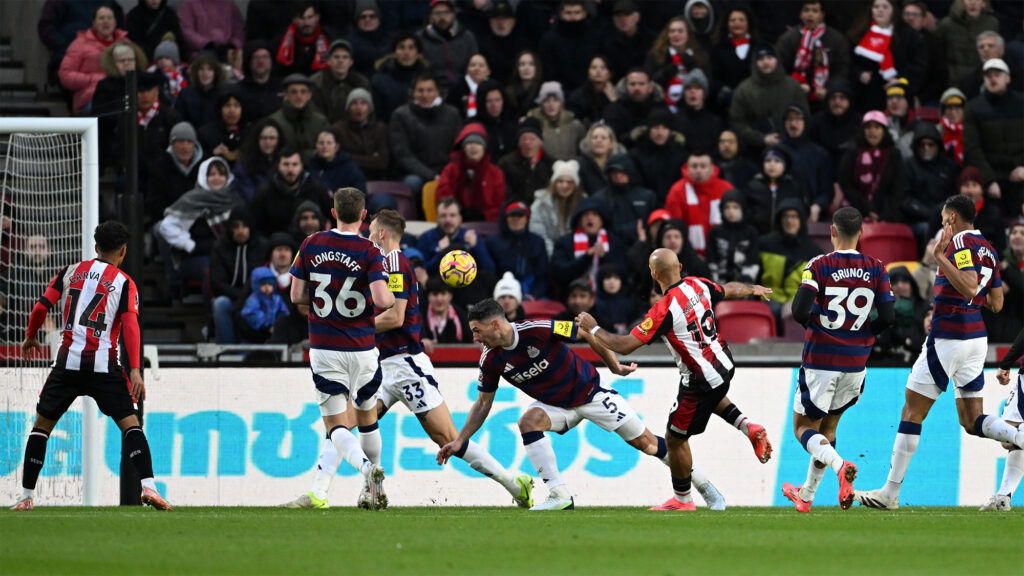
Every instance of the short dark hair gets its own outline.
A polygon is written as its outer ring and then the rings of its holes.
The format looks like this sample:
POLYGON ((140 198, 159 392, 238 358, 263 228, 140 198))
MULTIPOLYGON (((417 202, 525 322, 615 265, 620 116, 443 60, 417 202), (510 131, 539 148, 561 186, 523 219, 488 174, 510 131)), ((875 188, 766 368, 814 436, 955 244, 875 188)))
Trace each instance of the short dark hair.
POLYGON ((323 14, 319 3, 311 0, 297 0, 293 2, 293 10, 292 12, 293 18, 303 16, 308 8, 312 8, 318 15, 323 14))
POLYGON ((412 33, 407 31, 402 31, 395 36, 392 42, 391 51, 394 52, 400 43, 410 40, 412 40, 418 52, 422 54, 423 50, 422 42, 419 37, 412 33))
POLYGON ((467 321, 476 321, 481 322, 489 320, 496 317, 505 317, 505 312, 497 301, 491 298, 487 298, 469 307, 467 321))
POLYGON ((840 236, 849 239, 855 238, 861 231, 863 219, 862 213, 856 208, 851 206, 847 206, 839 209, 835 213, 832 220, 835 227, 840 236))
MULTIPOLYGON (((297 155, 299 156, 300 163, 305 167, 305 162, 300 151, 296 148, 292 146, 285 146, 280 152, 277 157, 276 163, 279 163, 281 159, 297 155)), ((279 138, 282 133, 279 129, 279 138)))
POLYGON ((109 253, 117 251, 123 246, 127 244, 130 237, 129 231, 123 223, 113 220, 109 220, 96 227, 94 234, 94 239, 100 251, 104 253, 109 253))
POLYGON ((459 209, 461 214, 461 205, 455 197, 448 196, 437 201, 437 208, 455 206, 459 209))
POLYGON ((967 223, 974 223, 976 216, 976 210, 974 202, 967 196, 962 194, 958 194, 953 196, 948 197, 944 203, 943 210, 948 210, 956 213, 961 219, 967 223))
POLYGON ((805 6, 810 5, 814 5, 816 4, 821 6, 822 13, 825 11, 823 0, 805 0, 800 3, 800 10, 802 11, 805 6))
POLYGON ((334 194, 334 208, 338 218, 341 222, 350 224, 361 221, 363 211, 365 207, 365 194, 357 188, 351 187, 344 187, 337 190, 334 194))
POLYGON ((413 80, 412 87, 414 90, 420 83, 427 82, 431 82, 435 84, 435 88, 439 88, 439 83, 437 78, 431 74, 425 74, 418 76, 413 80))
POLYGON ((372 220, 378 222, 378 225, 387 229, 395 236, 400 239, 405 232, 406 222, 403 216, 397 211, 390 209, 382 209, 375 214, 372 220))

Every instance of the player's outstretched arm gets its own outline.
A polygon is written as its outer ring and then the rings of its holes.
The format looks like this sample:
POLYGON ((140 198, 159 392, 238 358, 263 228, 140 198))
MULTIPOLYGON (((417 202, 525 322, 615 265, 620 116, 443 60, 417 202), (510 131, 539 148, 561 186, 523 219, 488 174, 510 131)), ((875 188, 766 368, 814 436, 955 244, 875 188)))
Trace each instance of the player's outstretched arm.
POLYGON ((750 296, 757 296, 764 300, 768 300, 767 296, 773 292, 773 289, 758 285, 754 285, 738 282, 729 282, 722 287, 725 294, 725 299, 739 299, 746 298, 750 296))
MULTIPOLYGON (((603 347, 622 355, 628 355, 643 345, 644 343, 631 334, 623 335, 612 334, 600 328, 597 324, 595 319, 588 313, 583 312, 577 316, 576 321, 579 326, 579 330, 593 336, 593 340, 600 344, 603 347)), ((600 354, 599 349, 594 349, 600 354)))
POLYGON ((635 371, 637 367, 636 363, 632 363, 623 366, 614 352, 597 340, 598 339, 587 331, 580 330, 579 334, 601 358, 605 365, 615 374, 619 376, 625 376, 635 371))
POLYGON ((479 391, 477 399, 471 407, 468 414, 466 422, 455 440, 441 447, 437 455, 437 464, 444 465, 455 454, 459 452, 465 444, 480 428, 490 412, 495 394, 494 392, 487 392, 479 391))
POLYGON ((391 309, 395 304, 396 300, 393 293, 388 289, 386 280, 375 280, 370 283, 370 289, 373 303, 376 308, 383 310, 391 309))

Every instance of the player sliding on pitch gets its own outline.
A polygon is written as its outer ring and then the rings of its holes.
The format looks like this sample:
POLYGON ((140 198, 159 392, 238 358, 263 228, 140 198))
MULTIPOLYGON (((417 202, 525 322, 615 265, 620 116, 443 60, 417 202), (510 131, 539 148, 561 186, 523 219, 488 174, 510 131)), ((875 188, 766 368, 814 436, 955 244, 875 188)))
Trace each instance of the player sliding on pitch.
POLYGON ((590 334, 600 348, 606 347, 617 353, 627 355, 658 337, 663 339, 675 359, 681 374, 678 396, 668 422, 668 453, 674 497, 651 510, 695 510, 690 487, 694 481, 692 459, 688 439, 703 432, 712 413, 745 428, 759 460, 764 464, 770 458, 772 449, 763 427, 749 422, 726 396, 734 371, 734 364, 726 343, 718 338, 713 307, 719 300, 771 294, 771 288, 734 282, 721 286, 707 279, 681 276, 681 265, 676 254, 668 249, 661 248, 654 251, 649 258, 650 274, 661 289, 664 297, 649 310, 643 322, 626 335, 616 335, 602 329, 591 315, 582 312, 577 318, 580 330, 590 334))
POLYGON ((172 506, 156 490, 149 445, 135 412, 134 401, 144 399, 145 389, 141 368, 138 292, 134 283, 119 267, 127 252, 128 230, 120 222, 108 221, 97 227, 94 234, 97 258, 66 267, 55 276, 31 312, 22 350, 26 357, 44 348, 36 336, 49 311, 59 305, 62 312, 63 340, 51 371, 40 394, 36 420, 26 444, 23 474, 23 495, 11 509, 25 511, 34 509, 34 490, 45 459, 48 438, 56 424, 78 396, 92 396, 102 412, 113 419, 123 433, 123 439, 142 484, 141 502, 160 510, 173 510, 172 506), (127 383, 118 358, 118 338, 123 327, 130 371, 127 383))
POLYGON ((885 265, 877 259, 857 252, 863 218, 857 208, 845 207, 835 212, 830 231, 834 252, 813 258, 807 265, 793 304, 793 317, 807 328, 793 415, 794 433, 811 457, 806 480, 800 488, 784 482, 783 494, 792 501, 799 512, 809 512, 817 487, 828 467, 839 476, 839 506, 846 510, 852 505, 857 467, 851 462, 845 461, 835 449, 836 431, 842 413, 858 401, 864 386, 867 361, 876 336, 886 329, 895 318, 894 299, 885 265), (878 318, 873 322, 867 322, 873 307, 878 309, 878 318))
MULTIPOLYGON (((400 400, 419 420, 423 428, 439 447, 455 440, 457 432, 447 406, 435 380, 433 367, 420 342, 422 320, 420 315, 418 283, 410 261, 401 253, 399 242, 405 230, 405 219, 395 210, 385 209, 377 213, 370 225, 370 238, 381 248, 388 273, 388 287, 395 297, 395 305, 375 317, 376 338, 381 357, 383 380, 376 401, 378 419, 400 400)), ((529 475, 514 476, 477 443, 469 440, 455 456, 463 459, 475 470, 501 484, 509 493, 517 505, 524 508, 533 506, 532 492, 533 480, 529 475)), ((327 508, 327 488, 339 464, 338 454, 331 442, 323 441, 312 492, 282 506, 294 508, 327 508)), ((375 424, 371 429, 360 428, 361 439, 376 432, 378 440, 371 449, 364 442, 364 451, 374 464, 380 464, 380 449, 379 433, 375 424)), ((372 508, 372 498, 368 490, 364 488, 357 505, 363 508, 372 508)))
MULTIPOLYGON (((581 337, 598 353, 613 373, 624 377, 636 370, 636 364, 623 366, 611 352, 571 321, 531 321, 509 324, 501 307, 494 299, 486 299, 471 307, 468 317, 474 340, 486 347, 480 360, 479 394, 458 437, 440 449, 437 459, 441 465, 460 452, 482 425, 491 409, 500 378, 504 379, 536 400, 521 417, 518 424, 528 457, 549 488, 547 501, 535 506, 530 510, 564 510, 574 508, 574 499, 561 476, 547 431, 565 432, 587 419, 609 432, 614 432, 635 448, 664 462, 668 451, 665 439, 654 435, 642 422, 625 399, 612 389, 602 387, 597 370, 564 343, 581 337)), ((701 478, 698 488, 710 506, 724 506, 721 496, 712 484, 701 478)))

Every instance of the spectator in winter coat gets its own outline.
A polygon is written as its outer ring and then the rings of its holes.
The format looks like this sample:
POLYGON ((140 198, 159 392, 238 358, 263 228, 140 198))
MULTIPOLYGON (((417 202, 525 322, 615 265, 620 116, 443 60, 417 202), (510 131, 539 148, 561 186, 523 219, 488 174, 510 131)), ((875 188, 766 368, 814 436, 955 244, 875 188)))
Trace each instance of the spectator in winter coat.
POLYGON ((535 192, 549 182, 552 172, 553 159, 543 149, 543 138, 540 123, 534 118, 526 118, 520 124, 517 131, 517 149, 507 154, 499 160, 498 165, 506 176, 506 199, 512 201, 520 201, 528 205, 533 203, 535 192))
POLYGON ((480 31, 475 33, 481 54, 485 56, 490 64, 492 78, 503 85, 511 78, 516 55, 527 48, 528 42, 522 27, 518 25, 514 8, 508 0, 497 0, 490 3, 490 9, 487 14, 487 26, 480 31))
POLYGON ((424 183, 437 178, 448 161, 448 157, 460 129, 461 119, 457 110, 441 100, 437 79, 422 76, 415 81, 411 101, 395 110, 389 124, 389 141, 396 166, 406 183, 418 195, 424 183))
MULTIPOLYGON (((998 254, 1006 248, 1006 228, 1003 215, 998 202, 985 197, 982 182, 982 177, 979 170, 971 166, 967 166, 961 171, 958 182, 958 193, 966 196, 974 202, 976 210, 974 225, 991 244, 998 254)), ((941 227, 941 222, 936 222, 932 229, 936 231, 941 227)))
POLYGON ((612 10, 612 19, 613 27, 604 36, 601 42, 601 53, 607 55, 611 69, 612 74, 617 77, 625 75, 630 69, 643 66, 649 48, 653 42, 654 36, 647 27, 640 25, 641 15, 633 0, 622 0, 614 3, 612 10))
POLYGON ((296 208, 289 231, 296 246, 300 245, 309 236, 316 232, 326 230, 327 228, 327 220, 322 212, 320 206, 313 202, 308 200, 303 202, 296 208))
POLYGON ((730 190, 723 195, 720 205, 722 216, 722 223, 712 228, 708 246, 707 261, 713 281, 722 284, 735 281, 749 283, 755 283, 760 273, 759 234, 756 228, 744 220, 745 213, 743 195, 737 190, 730 190))
POLYGON ((184 38, 176 11, 168 5, 167 0, 138 0, 138 4, 127 13, 125 21, 125 28, 130 39, 142 48, 144 54, 148 56, 154 56, 156 48, 165 38, 169 34, 173 39, 171 40, 179 50, 184 47, 184 38))
POLYGON ((511 274, 517 279, 521 287, 522 293, 516 300, 523 302, 522 294, 530 295, 532 299, 542 299, 547 296, 548 286, 548 256, 543 238, 527 229, 531 215, 529 208, 523 202, 508 202, 503 208, 503 216, 500 222, 500 233, 486 239, 487 250, 494 257, 497 275, 506 276, 511 274))
POLYGON ((284 298, 276 290, 276 283, 274 274, 269 268, 260 267, 253 270, 251 279, 252 291, 245 301, 240 313, 242 323, 240 327, 243 340, 252 343, 264 343, 270 338, 277 318, 289 315, 289 310, 284 298))
POLYGON ((888 131, 888 120, 881 111, 871 111, 864 115, 861 129, 855 137, 855 147, 845 153, 838 169, 837 179, 847 201, 871 221, 904 222, 902 207, 906 189, 906 180, 904 163, 888 131))
POLYGON ((600 268, 598 274, 598 285, 594 310, 603 321, 608 330, 617 334, 627 334, 631 327, 631 321, 635 318, 638 306, 636 300, 626 288, 624 270, 613 264, 607 264, 600 268))
POLYGON ((175 102, 180 93, 188 82, 187 73, 187 67, 181 64, 178 45, 170 40, 165 40, 157 45, 152 58, 151 64, 147 71, 160 73, 164 76, 165 82, 161 92, 171 103, 175 102))
POLYGON ((670 249, 677 254, 679 260, 683 267, 684 276, 710 277, 711 272, 704 259, 698 254, 687 240, 686 235, 688 226, 682 221, 673 219, 667 221, 659 228, 656 242, 658 247, 670 249))
POLYGON ((892 325, 875 339, 874 356, 880 359, 902 362, 910 362, 919 351, 924 343, 926 334, 923 328, 923 322, 930 306, 920 295, 917 284, 905 266, 896 266, 889 271, 889 277, 895 301, 894 305, 895 319, 892 325))
POLYGON ((623 154, 611 157, 606 165, 610 185, 591 196, 601 203, 608 218, 605 224, 608 229, 625 242, 632 244, 638 237, 637 228, 642 227, 648 216, 657 207, 657 200, 654 193, 637 182, 634 165, 629 155, 623 154))
POLYGON ((100 129, 108 134, 118 122, 119 118, 114 113, 122 110, 124 106, 124 94, 127 88, 125 80, 125 75, 129 70, 141 72, 147 68, 148 60, 140 47, 128 40, 122 40, 111 45, 100 54, 100 61, 105 77, 97 83, 93 95, 90 109, 92 114, 99 116, 100 129))
POLYGON ((681 168, 688 156, 685 137, 680 133, 673 130, 674 118, 666 109, 657 109, 652 111, 644 125, 636 128, 643 133, 634 137, 636 144, 629 154, 638 172, 638 183, 654 192, 657 200, 656 205, 663 206, 672 184, 676 181, 681 168))
POLYGON ((717 142, 717 165, 720 170, 721 177, 737 188, 743 188, 759 171, 758 166, 741 154, 741 145, 735 132, 731 130, 723 130, 720 135, 717 142))
POLYGON ((841 32, 825 23, 824 3, 820 0, 806 0, 801 2, 800 15, 801 26, 790 29, 779 38, 775 46, 781 62, 788 74, 796 80, 812 104, 825 102, 830 78, 848 78, 850 69, 850 50, 848 42, 841 32))
POLYGON ((786 75, 779 62, 773 47, 767 46, 758 49, 755 53, 751 76, 740 84, 734 93, 730 108, 729 123, 746 147, 757 150, 780 143, 785 111, 790 105, 795 104, 806 106, 807 98, 797 81, 786 75))
POLYGON ((242 206, 242 201, 232 187, 233 176, 226 161, 215 156, 200 164, 196 187, 179 198, 165 210, 163 219, 154 226, 154 235, 165 263, 166 280, 173 294, 180 294, 184 286, 203 283, 209 267, 210 256, 217 240, 228 233, 226 229, 232 211, 242 206))
POLYGON ((600 33, 588 15, 585 2, 581 0, 572 0, 559 3, 558 18, 553 26, 541 37, 538 50, 545 74, 550 78, 559 80, 565 90, 574 90, 586 81, 587 67, 592 57, 597 53, 600 46, 600 33))
POLYGON ((467 343, 472 340, 472 333, 469 328, 466 311, 452 302, 454 293, 453 289, 437 276, 432 276, 425 286, 425 293, 427 304, 424 308, 423 316, 422 339, 425 348, 432 350, 434 344, 450 344, 467 343))
POLYGON ((596 121, 604 117, 604 113, 607 106, 619 98, 613 81, 608 57, 596 55, 591 59, 588 69, 587 81, 571 92, 568 97, 567 106, 579 120, 589 123, 596 121))
POLYGON ((199 144, 194 128, 185 121, 174 125, 169 134, 169 144, 166 151, 155 164, 150 175, 150 185, 145 195, 146 214, 154 221, 162 218, 165 209, 176 201, 186 192, 193 189, 197 180, 199 164, 204 155, 202 148, 199 144))
POLYGON ((282 105, 281 88, 279 81, 272 76, 273 58, 269 44, 262 41, 254 41, 246 44, 244 52, 244 71, 245 77, 238 84, 238 91, 246 100, 244 107, 251 119, 262 119, 278 111, 282 105))
POLYGON ((344 187, 354 187, 366 193, 366 178, 350 156, 340 149, 337 134, 332 130, 324 130, 317 137, 315 155, 310 159, 308 168, 311 176, 321 182, 330 193, 344 187))
POLYGON ((120 3, 115 0, 48 0, 43 4, 37 27, 39 38, 51 54, 47 68, 50 79, 54 79, 70 45, 79 35, 93 24, 99 7, 106 7, 114 12, 114 27, 124 21, 124 13, 120 3))
POLYGON ((969 102, 965 111, 964 130, 965 162, 980 169, 985 184, 987 197, 1001 202, 1008 214, 1020 214, 1024 195, 1024 94, 1008 89, 1011 79, 1008 66, 1001 59, 992 59, 984 64, 985 91, 969 102))
POLYGON ((431 0, 428 25, 417 33, 423 46, 423 55, 430 64, 437 78, 439 90, 443 97, 456 84, 462 73, 466 68, 471 56, 479 52, 476 39, 472 32, 465 30, 463 26, 456 18, 456 6, 452 0, 431 0))
POLYGON ((976 42, 979 64, 971 69, 966 75, 958 79, 950 79, 949 84, 958 86, 965 94, 967 100, 972 99, 980 94, 985 85, 983 65, 991 59, 1001 59, 1009 66, 1011 79, 1010 89, 1020 92, 1024 90, 1024 53, 1020 49, 1022 40, 1019 38, 1009 46, 1018 46, 1016 53, 1008 51, 1004 38, 998 33, 992 30, 980 33, 976 42))
POLYGON ((779 205, 785 200, 793 200, 799 203, 804 213, 808 211, 808 197, 800 182, 790 174, 791 159, 785 150, 780 147, 771 147, 766 150, 762 158, 762 170, 744 187, 746 204, 750 208, 748 221, 757 228, 760 234, 767 234, 773 228, 773 218, 779 205))
POLYGON ((812 140, 824 148, 830 157, 831 166, 838 166, 841 159, 846 150, 852 146, 852 141, 859 128, 860 118, 852 106, 850 100, 852 93, 848 82, 843 79, 835 79, 830 82, 826 98, 825 108, 814 115, 810 127, 810 136, 812 140))
POLYGON ((988 0, 971 0, 960 2, 954 2, 948 15, 940 21, 935 32, 943 53, 933 55, 945 61, 947 68, 946 77, 953 83, 983 65, 975 48, 975 41, 982 32, 991 31, 998 32, 1000 27, 997 19, 991 12, 988 0))
POLYGON ((884 88, 898 77, 906 78, 909 82, 908 99, 913 99, 924 78, 928 57, 923 38, 912 28, 904 24, 896 9, 898 5, 894 0, 873 0, 859 24, 848 37, 855 45, 853 59, 851 65, 855 88, 853 101, 859 111, 884 109, 884 88))
POLYGON ((491 78, 491 70, 487 60, 482 54, 474 54, 469 59, 463 77, 448 91, 446 101, 458 110, 467 121, 477 119, 484 103, 478 90, 482 84, 491 78))
POLYGON ((455 198, 444 198, 439 201, 437 207, 437 226, 420 235, 417 246, 424 258, 424 267, 428 270, 438 270, 441 259, 451 248, 457 245, 471 254, 478 264, 478 281, 480 272, 487 271, 493 274, 495 265, 483 238, 479 237, 475 230, 464 228, 460 205, 455 198))
POLYGON ((708 93, 708 82, 706 77, 700 69, 696 69, 686 75, 682 79, 683 92, 679 107, 679 117, 676 125, 686 138, 688 146, 694 149, 712 150, 715 146, 716 140, 724 128, 724 124, 721 118, 709 109, 707 99, 708 93))
POLYGON ((97 85, 106 75, 103 70, 100 57, 103 51, 114 43, 127 37, 128 32, 116 28, 117 22, 114 10, 110 6, 101 5, 93 11, 91 28, 78 31, 77 35, 67 48, 59 67, 59 78, 62 86, 73 93, 73 111, 77 113, 85 111, 90 103, 97 85))
POLYGON ((542 85, 536 100, 538 107, 531 110, 527 113, 527 117, 538 120, 542 128, 543 149, 547 155, 556 160, 566 160, 575 156, 580 142, 585 134, 585 130, 581 122, 575 118, 574 114, 564 108, 564 95, 559 82, 546 82, 542 85))
POLYGON ((275 232, 285 232, 289 229, 292 217, 298 206, 308 199, 319 206, 323 214, 330 214, 331 198, 323 184, 311 177, 305 169, 302 157, 296 149, 286 148, 281 153, 278 159, 276 172, 270 179, 260 185, 252 202, 252 210, 257 231, 262 234, 269 235, 275 232))
POLYGON ((580 186, 579 165, 574 159, 567 161, 557 161, 553 164, 550 185, 546 188, 536 191, 534 201, 530 208, 531 217, 529 224, 530 231, 540 236, 545 242, 547 253, 551 255, 555 240, 569 231, 571 216, 584 195, 580 186))
POLYGON ((911 147, 914 131, 921 122, 914 117, 914 112, 911 108, 906 96, 907 84, 905 79, 899 78, 886 89, 886 104, 885 113, 889 122, 888 130, 892 137, 896 147, 905 161, 910 159, 914 155, 911 147))
POLYGON ((474 122, 466 125, 455 140, 449 162, 442 171, 438 183, 436 194, 437 199, 453 197, 458 200, 462 210, 464 221, 499 221, 506 194, 504 173, 492 162, 487 149, 488 145, 486 131, 482 125, 474 122))
POLYGON ((711 161, 710 155, 703 151, 694 151, 682 169, 682 178, 675 183, 670 190, 665 207, 673 218, 681 219, 688 224, 687 242, 700 256, 705 253, 711 227, 720 223, 721 214, 718 205, 724 192, 733 188, 731 184, 719 177, 719 170, 711 161))
MULTIPOLYGON (((146 191, 149 187, 155 167, 166 154, 170 141, 170 135, 174 126, 181 122, 180 116, 175 112, 172 105, 160 96, 160 87, 163 81, 162 76, 157 73, 142 72, 137 75, 138 87, 137 91, 138 113, 134 128, 137 132, 140 189, 146 191)), ((119 122, 113 127, 112 136, 108 137, 105 143, 102 133, 100 141, 101 166, 122 167, 125 159, 123 152, 123 128, 119 122)))
POLYGON ((238 8, 234 2, 212 2, 205 0, 184 0, 177 11, 186 43, 187 54, 190 58, 199 51, 206 49, 209 44, 229 44, 237 48, 243 47, 245 40, 244 21, 238 8))
POLYGON ((342 38, 331 42, 327 62, 328 68, 315 72, 310 79, 315 88, 313 95, 313 102, 322 113, 327 117, 329 122, 336 123, 344 119, 349 95, 355 89, 369 90, 371 85, 366 77, 352 69, 354 63, 351 44, 342 38))
POLYGON ((508 104, 517 118, 524 115, 535 106, 535 99, 544 80, 541 63, 536 53, 529 50, 524 50, 517 55, 512 75, 508 82, 506 94, 509 98, 508 104))
POLYGON ((585 312, 593 315, 596 321, 606 326, 610 323, 596 312, 595 282, 597 282, 596 277, 593 281, 583 278, 578 278, 569 284, 566 295, 563 301, 567 309, 555 316, 554 321, 573 321, 577 315, 585 312))
POLYGON ((525 311, 521 304, 523 295, 520 283, 513 274, 512 272, 505 272, 494 287, 493 297, 503 309, 506 319, 510 322, 523 322, 526 318, 525 311))
POLYGON ((768 301, 776 315, 780 315, 783 304, 792 302, 801 282, 801 275, 809 260, 821 252, 813 240, 806 234, 806 212, 796 199, 787 199, 779 203, 775 215, 773 232, 760 237, 761 280, 757 283, 773 289, 768 301))
POLYGON ((392 53, 378 60, 375 65, 375 71, 371 79, 372 91, 376 100, 374 105, 383 121, 388 121, 395 110, 409 101, 409 95, 417 78, 425 77, 431 75, 431 67, 422 54, 422 45, 419 37, 408 33, 399 33, 393 40, 392 53))
POLYGON ((578 204, 572 216, 570 232, 556 239, 551 260, 551 277, 553 283, 549 292, 552 297, 559 297, 565 293, 564 288, 576 279, 582 278, 592 286, 596 286, 597 273, 600 266, 609 263, 625 266, 625 257, 627 246, 612 232, 605 228, 605 218, 603 204, 592 198, 586 198, 578 204))
POLYGON ((967 100, 963 92, 956 88, 949 88, 943 92, 940 98, 940 107, 942 115, 938 129, 942 137, 942 147, 948 157, 954 160, 958 165, 962 165, 964 161, 964 150, 963 145, 965 104, 967 100))
POLYGON ((643 123, 653 109, 666 107, 660 88, 653 83, 648 73, 642 69, 634 69, 629 72, 616 88, 619 93, 618 99, 610 104, 605 108, 604 115, 605 122, 614 130, 618 141, 628 148, 633 144, 630 134, 634 127, 643 123))
POLYGON ((189 67, 189 85, 181 91, 175 103, 175 107, 185 120, 196 126, 202 126, 217 119, 217 99, 223 91, 225 81, 223 68, 214 57, 208 54, 202 54, 193 59, 189 67))
POLYGON ((280 110, 272 114, 269 118, 277 123, 288 145, 295 148, 302 154, 304 159, 309 157, 314 150, 317 136, 323 131, 330 127, 326 117, 319 113, 311 102, 313 85, 308 78, 299 74, 294 74, 286 77, 282 82, 285 96, 285 101, 280 110))
POLYGON ((243 129, 248 123, 244 108, 243 98, 238 92, 230 91, 219 95, 216 102, 217 119, 201 127, 198 132, 198 136, 201 146, 212 155, 220 156, 226 160, 233 166, 240 156, 240 151, 243 139, 243 129))
MULTIPOLYGON (((272 44, 275 48, 274 68, 277 77, 285 77, 292 74, 300 74, 308 77, 315 73, 329 69, 332 50, 331 35, 321 24, 321 6, 315 2, 301 0, 293 3, 293 11, 291 23, 272 44)), ((327 114, 328 110, 321 108, 322 113, 327 114)))
POLYGON ((333 126, 341 149, 348 153, 368 180, 386 180, 390 161, 390 148, 388 142, 388 127, 375 118, 373 98, 367 90, 357 87, 349 93, 346 104, 345 117, 333 126))
POLYGON ((618 143, 614 131, 606 124, 601 121, 592 125, 580 144, 580 155, 576 158, 579 165, 579 174, 580 184, 585 194, 591 194, 607 186, 608 180, 605 171, 605 165, 610 158, 615 155, 626 153, 625 147, 618 143))
POLYGON ((759 31, 755 23, 753 12, 749 6, 737 5, 728 9, 725 18, 720 21, 718 35, 719 39, 712 51, 712 67, 717 83, 720 87, 716 105, 723 110, 727 110, 733 93, 738 85, 750 75, 752 54, 752 46, 760 45, 759 31))
POLYGON ((822 212, 827 212, 832 203, 834 192, 832 167, 829 161, 829 155, 823 148, 812 142, 808 135, 808 123, 810 119, 808 110, 801 105, 791 105, 786 111, 784 123, 785 132, 782 138, 782 145, 790 155, 792 161, 791 174, 800 183, 805 197, 809 203, 809 217, 811 222, 817 222, 822 212))
POLYGON ((692 30, 692 26, 684 16, 677 16, 670 19, 655 40, 646 59, 644 66, 653 82, 664 88, 666 105, 673 109, 679 106, 682 99, 682 78, 698 69, 709 69, 709 59, 692 30))
POLYGON ((475 119, 485 126, 491 157, 499 159, 516 148, 516 142, 517 122, 507 102, 505 93, 500 84, 493 80, 488 80, 480 84, 477 91, 479 111, 475 119))
POLYGON ((392 45, 391 33, 383 29, 379 9, 375 0, 356 0, 354 14, 355 26, 348 38, 352 45, 355 64, 355 71, 368 78, 374 75, 376 62, 387 55, 392 45))
POLYGON ((960 167, 941 149, 942 141, 934 124, 923 122, 918 124, 912 144, 913 156, 906 164, 907 186, 908 194, 903 210, 908 222, 914 231, 919 246, 924 246, 929 238, 929 228, 946 198, 956 193, 957 183, 960 167))
POLYGON ((660 247, 657 243, 661 227, 672 218, 666 209, 655 209, 647 218, 646 226, 638 230, 638 239, 627 249, 627 272, 631 277, 636 279, 633 283, 633 294, 639 298, 647 296, 645 290, 649 290, 651 284, 643 280, 644 276, 649 276, 649 256, 653 250, 660 247))
POLYGON ((236 310, 246 292, 247 284, 251 272, 266 260, 267 248, 266 241, 253 230, 251 216, 245 208, 235 208, 231 213, 227 222, 227 230, 216 242, 213 247, 210 260, 210 288, 212 296, 211 309, 217 344, 232 344, 236 342, 233 318, 236 310))
POLYGON ((274 120, 266 119, 252 126, 248 132, 240 149, 239 159, 236 163, 233 172, 236 177, 236 188, 247 204, 251 202, 259 186, 270 179, 275 172, 279 154, 285 146, 285 141, 279 126, 274 120))

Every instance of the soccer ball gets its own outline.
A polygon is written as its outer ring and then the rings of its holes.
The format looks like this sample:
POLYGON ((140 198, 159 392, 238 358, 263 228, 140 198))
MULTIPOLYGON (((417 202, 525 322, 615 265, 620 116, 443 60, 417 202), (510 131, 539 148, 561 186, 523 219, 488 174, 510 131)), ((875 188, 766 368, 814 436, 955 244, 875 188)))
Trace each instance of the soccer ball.
POLYGON ((467 286, 473 282, 477 274, 477 265, 472 255, 465 251, 461 250, 453 250, 445 255, 440 262, 439 269, 440 275, 443 281, 450 286, 455 288, 459 288, 467 286))

